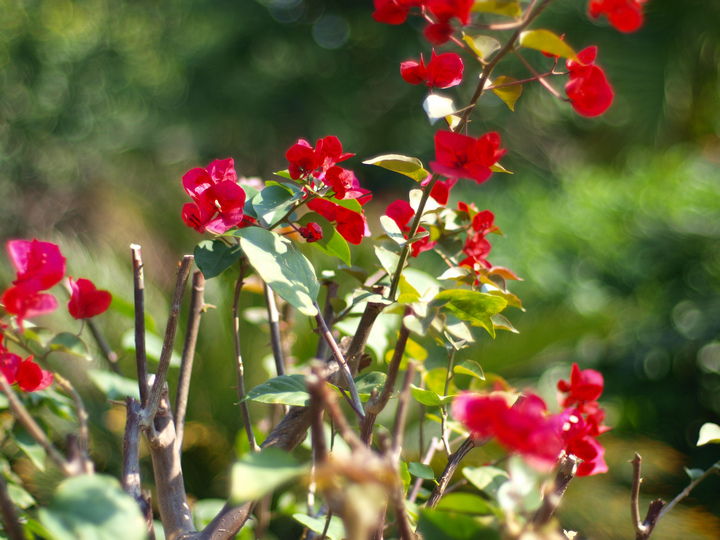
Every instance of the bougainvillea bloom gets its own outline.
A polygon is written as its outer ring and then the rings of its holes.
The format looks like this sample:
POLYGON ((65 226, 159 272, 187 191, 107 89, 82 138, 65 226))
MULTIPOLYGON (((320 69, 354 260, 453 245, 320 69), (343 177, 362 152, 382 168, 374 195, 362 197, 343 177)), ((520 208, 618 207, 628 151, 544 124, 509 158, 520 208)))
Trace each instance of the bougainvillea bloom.
POLYGON ((582 460, 577 472, 576 476, 587 476, 607 472, 608 468, 604 458, 604 447, 594 438, 600 433, 594 433, 592 425, 583 417, 580 411, 573 409, 565 409, 558 417, 561 424, 561 436, 563 440, 565 453, 574 455, 582 460))
MULTIPOLYGON (((450 191, 457 181, 458 180, 452 178, 444 181, 438 179, 431 190, 430 197, 433 199, 439 204, 443 206, 447 205, 450 191)), ((427 179, 420 184, 424 186, 429 183, 430 177, 427 179)))
POLYGON ((44 389, 52 383, 53 379, 53 374, 48 371, 42 370, 37 364, 32 361, 32 356, 22 361, 21 357, 4 349, 4 347, 0 346, 0 371, 10 385, 17 383, 20 389, 25 392, 31 392, 44 389))
POLYGON ((375 11, 372 15, 377 22, 394 25, 398 25, 405 22, 412 6, 419 6, 423 4, 425 0, 374 0, 375 11))
POLYGON ((185 204, 182 211, 182 217, 187 226, 194 228, 199 232, 209 231, 216 234, 222 234, 232 227, 242 225, 244 215, 243 210, 246 199, 245 191, 238 185, 232 158, 217 160, 210 164, 207 169, 197 168, 191 170, 183 176, 183 186, 194 202, 185 204))
POLYGON ((604 14, 607 18, 611 25, 621 32, 628 33, 636 31, 642 26, 644 19, 642 9, 642 5, 647 0, 590 0, 588 7, 589 13, 592 18, 597 18, 604 14))
POLYGON ((298 231, 305 240, 309 243, 317 242, 323 238, 323 230, 319 224, 315 222, 311 222, 306 226, 302 226, 298 228, 298 231))
POLYGON ((372 198, 370 191, 359 187, 359 182, 353 172, 337 166, 332 166, 327 171, 324 178, 324 183, 330 186, 335 192, 334 197, 339 200, 346 199, 364 199, 360 204, 364 204, 372 198))
POLYGON ((473 437, 477 439, 495 436, 496 430, 495 426, 499 418, 503 416, 509 408, 506 398, 502 395, 493 393, 485 395, 481 394, 463 393, 454 399, 452 405, 452 411, 455 418, 459 421, 471 432, 473 437))
POLYGON ((500 149, 500 136, 496 133, 488 133, 477 139, 468 136, 447 131, 439 131, 435 137, 436 160, 430 164, 434 172, 450 178, 466 178, 473 179, 479 184, 487 180, 491 174, 490 167, 496 163, 506 153, 506 149, 500 149))
POLYGON ((341 236, 348 242, 355 245, 359 245, 363 237, 370 235, 364 215, 353 211, 340 205, 324 199, 313 199, 307 205, 308 209, 318 213, 324 217, 329 221, 336 223, 336 229, 341 236))
POLYGON ((560 380, 557 385, 558 391, 568 394, 561 403, 565 407, 586 402, 592 402, 598 399, 602 393, 604 386, 604 380, 601 373, 593 369, 580 370, 578 363, 573 363, 571 370, 570 381, 560 380))
POLYGON ((71 298, 68 304, 69 314, 76 319, 83 319, 93 317, 106 311, 109 307, 112 300, 112 296, 108 291, 102 290, 98 290, 90 280, 81 278, 76 281, 69 277, 68 279, 71 290, 71 298))
POLYGON ((0 370, 9 384, 11 385, 15 383, 18 368, 23 359, 19 355, 6 351, 0 344, 0 370))
POLYGON ((428 24, 423 31, 423 34, 428 41, 430 43, 435 46, 439 46, 448 42, 453 32, 453 27, 446 21, 441 22, 428 24))
POLYGON ((444 53, 437 56, 433 49, 431 60, 426 67, 422 55, 419 62, 412 60, 401 63, 400 69, 402 78, 407 82, 414 85, 423 84, 429 88, 448 88, 461 84, 464 67, 462 60, 456 53, 444 53))
POLYGON ((338 138, 333 136, 328 136, 322 139, 318 140, 314 148, 307 141, 300 139, 285 153, 289 163, 289 174, 293 180, 305 179, 312 174, 317 180, 323 180, 326 172, 337 163, 345 160, 355 155, 350 153, 343 153, 341 144, 338 138))
POLYGON ((566 64, 569 71, 569 80, 565 87, 570 103, 578 114, 588 117, 595 117, 605 112, 611 105, 613 98, 613 92, 602 70, 594 64, 597 48, 593 46, 585 49, 577 55, 581 62, 567 60, 566 64))
POLYGON ((26 290, 36 292, 49 289, 61 281, 65 273, 65 259, 62 255, 58 246, 49 242, 43 242, 33 239, 32 241, 16 240, 8 242, 7 248, 14 266, 18 272, 13 284, 26 290))
POLYGON ((439 21, 449 21, 453 18, 459 19, 462 25, 468 25, 470 17, 470 12, 475 0, 427 0, 426 4, 428 11, 434 15, 439 21))
POLYGON ((494 225, 494 215, 490 210, 485 210, 478 213, 473 217, 472 224, 472 229, 478 233, 485 235, 498 230, 498 227, 494 225))
MULTIPOLYGON (((398 227, 403 233, 404 237, 407 239, 411 228, 410 223, 415 216, 415 212, 407 201, 401 200, 396 200, 387 207, 386 215, 395 221, 398 227)), ((413 257, 417 257, 421 253, 433 249, 438 243, 434 241, 431 241, 429 236, 425 236, 419 240, 412 243, 411 248, 413 257)), ((420 226, 417 231, 419 233, 427 231, 424 227, 420 226)))
POLYGON ((52 312, 58 307, 57 301, 52 294, 37 292, 22 286, 14 286, 5 291, 2 297, 2 302, 7 313, 16 316, 19 325, 22 327, 22 321, 34 317, 52 312))

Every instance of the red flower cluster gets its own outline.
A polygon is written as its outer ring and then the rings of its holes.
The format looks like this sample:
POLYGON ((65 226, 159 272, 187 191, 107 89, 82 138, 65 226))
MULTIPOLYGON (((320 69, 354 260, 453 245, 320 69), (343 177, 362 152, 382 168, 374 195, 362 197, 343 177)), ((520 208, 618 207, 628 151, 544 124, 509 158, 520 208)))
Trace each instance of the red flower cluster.
POLYGON ((470 20, 470 12, 475 0, 374 0, 375 11, 372 16, 378 22, 396 25, 404 23, 413 7, 425 8, 426 13, 432 16, 431 22, 424 30, 424 34, 427 40, 435 45, 440 45, 448 41, 454 29, 450 23, 454 19, 458 19, 462 25, 467 25, 470 20))
POLYGON ((588 7, 589 13, 591 17, 596 19, 602 15, 607 17, 611 25, 621 32, 628 33, 638 30, 642 25, 644 21, 642 6, 647 0, 590 0, 588 7))
POLYGON ((17 240, 8 242, 7 247, 11 260, 17 271, 17 275, 12 287, 6 290, 2 297, 2 301, 8 313, 16 316, 19 324, 25 319, 54 311, 58 305, 54 296, 43 292, 61 281, 65 273, 65 259, 62 255, 58 246, 48 242, 41 242, 35 239, 33 241, 17 240))
POLYGON ((234 167, 233 159, 229 158, 222 160, 215 160, 206 169, 200 168, 195 168, 187 172, 182 179, 185 190, 194 202, 185 204, 182 211, 182 217, 186 225, 193 228, 199 232, 209 231, 216 234, 222 234, 232 227, 239 226, 244 223, 244 215, 243 210, 246 199, 245 191, 238 185, 238 179, 234 167))
POLYGON ((604 413, 595 400, 602 394, 603 384, 602 375, 594 370, 581 370, 574 363, 571 373, 571 382, 559 381, 558 388, 569 395, 562 400, 563 412, 553 415, 549 414, 543 400, 536 395, 528 394, 518 399, 513 406, 509 406, 506 397, 499 393, 482 394, 463 393, 455 399, 452 406, 455 417, 477 438, 495 437, 504 446, 510 450, 519 452, 531 463, 541 467, 549 467, 558 459, 562 451, 569 455, 574 455, 582 460, 577 472, 577 476, 587 476, 608 471, 602 446, 595 438, 610 429, 602 424, 604 413))
POLYGON ((81 278, 75 281, 70 277, 68 277, 69 284, 71 289, 71 298, 68 304, 69 314, 76 319, 81 319, 90 318, 103 313, 109 308, 112 300, 112 296, 108 291, 102 290, 98 290, 94 284, 88 279, 81 278))
POLYGON ((474 269, 476 265, 486 268, 492 268, 492 265, 485 259, 491 250, 491 243, 485 238, 489 233, 499 230, 494 224, 494 215, 489 209, 478 213, 473 217, 471 228, 472 234, 469 234, 462 250, 467 257, 458 264, 461 266, 468 266, 474 269))
POLYGON ((314 149, 307 140, 300 139, 285 153, 289 163, 289 173, 293 180, 306 179, 311 175, 318 180, 323 180, 329 169, 339 162, 346 160, 355 155, 350 153, 343 153, 341 144, 338 138, 334 136, 328 136, 317 141, 314 149))
POLYGON ((52 372, 42 370, 39 365, 32 361, 32 357, 28 357, 24 361, 19 355, 9 352, 0 344, 0 371, 10 385, 17 383, 21 391, 30 392, 41 390, 49 386, 52 382, 54 377, 52 372))
POLYGON ((302 226, 298 228, 298 231, 303 238, 309 243, 317 242, 323 238, 323 230, 318 223, 314 222, 310 222, 307 226, 302 226))
POLYGON ((426 0, 374 0, 375 11, 372 15, 377 22, 394 25, 398 25, 405 22, 412 7, 419 7, 425 4, 426 0))
POLYGON ((371 236, 364 215, 351 210, 343 206, 325 199, 317 198, 310 201, 307 205, 308 209, 316 212, 332 222, 336 223, 336 228, 339 234, 348 242, 355 245, 359 245, 364 236, 371 236))
POLYGON ((435 136, 436 161, 430 163, 434 172, 450 178, 466 178, 473 179, 479 184, 487 180, 492 173, 490 167, 506 154, 506 149, 500 149, 500 136, 496 133, 488 133, 477 139, 468 136, 447 131, 438 131, 435 136))
POLYGON ((433 49, 431 60, 426 67, 422 54, 419 62, 412 60, 401 63, 400 69, 402 78, 407 82, 414 85, 424 84, 431 89, 435 87, 442 88, 449 88, 460 84, 462 80, 464 65, 461 58, 455 53, 444 53, 437 56, 433 49))
POLYGON ((611 104, 613 99, 613 92, 602 70, 594 64, 597 53, 597 47, 591 46, 577 54, 579 61, 567 60, 566 65, 569 72, 569 80, 565 87, 566 92, 573 108, 582 116, 591 117, 597 116, 605 112, 611 104))

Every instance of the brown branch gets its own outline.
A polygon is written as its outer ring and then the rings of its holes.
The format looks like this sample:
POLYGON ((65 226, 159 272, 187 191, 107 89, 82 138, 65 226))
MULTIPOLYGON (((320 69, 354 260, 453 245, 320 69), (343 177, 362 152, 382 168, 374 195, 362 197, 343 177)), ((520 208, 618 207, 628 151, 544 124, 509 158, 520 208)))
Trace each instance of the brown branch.
POLYGON ((251 451, 259 451, 254 434, 247 401, 245 399, 244 365, 241 353, 241 348, 239 328, 240 324, 239 301, 239 297, 244 283, 245 269, 245 258, 240 260, 240 272, 235 287, 233 305, 233 332, 235 351, 235 362, 237 377, 237 394, 240 401, 241 412, 244 425, 251 451))
POLYGON ((149 495, 142 492, 139 463, 140 417, 141 407, 138 401, 130 397, 126 397, 126 422, 123 441, 122 484, 124 491, 130 495, 137 503, 146 521, 147 530, 151 538, 154 538, 153 513, 149 495))
POLYGON ((3 474, 0 474, 0 510, 2 515, 2 519, 4 531, 3 532, 8 535, 8 540, 25 540, 26 538, 18 519, 16 508, 9 495, 6 482, 3 474))
POLYGON ((392 451, 394 459, 399 459, 402 448, 404 434, 407 416, 408 407, 410 399, 410 388, 415 372, 415 362, 410 362, 408 366, 398 400, 399 401, 396 413, 395 422, 393 432, 392 451))
POLYGON ((687 497, 696 486, 712 474, 717 474, 720 470, 720 460, 714 464, 701 475, 695 479, 687 486, 669 503, 663 508, 658 517, 658 520, 668 513, 675 506, 683 499, 687 497))
POLYGON ((198 271, 193 273, 191 298, 184 345, 175 401, 175 418, 176 434, 178 451, 182 454, 182 447, 186 410, 196 346, 201 318, 204 311, 204 286, 205 280, 202 272, 198 271))
POLYGON ((650 536, 660 516, 660 513, 665 504, 661 499, 657 499, 651 502, 644 521, 640 522, 639 507, 639 499, 640 485, 642 481, 641 474, 642 457, 636 452, 632 461, 633 471, 631 494, 631 517, 636 535, 636 540, 647 540, 650 536))
POLYGON ((553 515, 570 483, 575 476, 577 470, 578 460, 575 456, 570 455, 563 458, 559 466, 553 483, 551 487, 545 491, 541 507, 536 512, 532 521, 538 527, 547 523, 553 515))
POLYGON ((77 466, 79 466, 85 474, 92 474, 94 471, 94 465, 89 456, 89 441, 90 437, 88 425, 88 413, 80 396, 68 379, 66 379, 57 373, 54 373, 54 381, 69 394, 73 400, 77 411, 79 427, 78 436, 76 440, 77 448, 79 452, 77 466))
POLYGON ((143 407, 147 404, 148 391, 147 386, 147 380, 148 376, 147 367, 147 361, 145 337, 145 314, 144 291, 144 276, 141 252, 141 247, 135 244, 131 244, 133 268, 134 300, 135 322, 135 344, 137 373, 140 396, 143 407))
MULTIPOLYGON (((170 365, 182 302, 193 259, 193 255, 185 255, 178 271, 177 279, 167 323, 162 350, 156 375, 145 405, 141 414, 141 426, 146 427, 151 424, 158 408, 164 388, 167 375, 170 365)), ((140 389, 144 385, 140 380, 140 389)))
POLYGON ((94 318, 88 318, 86 322, 100 350, 103 357, 108 363, 111 369, 117 374, 122 375, 122 371, 118 363, 118 355, 111 348, 108 343, 94 318))
POLYGON ((268 315, 268 320, 270 329, 271 347, 276 367, 277 376, 285 375, 285 367, 280 333, 279 324, 279 315, 275 299, 274 293, 267 283, 264 283, 264 291, 268 315))
POLYGON ((454 453, 449 456, 447 464, 425 506, 431 509, 436 506, 444 494, 452 477, 463 458, 475 447, 484 445, 489 439, 477 441, 469 436, 454 453))

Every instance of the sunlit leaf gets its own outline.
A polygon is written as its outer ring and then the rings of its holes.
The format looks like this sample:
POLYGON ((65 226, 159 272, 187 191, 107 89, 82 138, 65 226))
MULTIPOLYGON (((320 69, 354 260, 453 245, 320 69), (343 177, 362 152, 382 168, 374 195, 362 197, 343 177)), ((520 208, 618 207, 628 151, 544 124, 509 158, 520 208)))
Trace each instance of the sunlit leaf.
POLYGON ((501 536, 498 531, 478 521, 472 517, 455 512, 435 510, 421 509, 416 531, 425 539, 460 540, 500 540, 501 536))
POLYGON ((384 372, 372 371, 363 374, 356 378, 355 382, 358 393, 363 401, 367 400, 371 395, 373 390, 381 391, 385 383, 387 376, 384 372))
POLYGON ((420 295, 418 291, 408 282, 404 275, 400 275, 399 286, 398 286, 400 294, 397 300, 398 303, 403 304, 411 303, 416 302, 420 300, 420 295))
POLYGON ((701 427, 696 445, 699 446, 711 443, 716 444, 720 444, 720 428, 717 424, 711 423, 705 423, 701 427))
POLYGON ((387 215, 382 215, 379 220, 382 228, 389 238, 401 247, 405 245, 407 242, 402 231, 400 229, 395 221, 387 215))
POLYGON ((363 162, 363 164, 370 165, 375 165, 409 177, 418 182, 425 180, 429 173, 424 168, 422 163, 419 159, 412 157, 396 154, 388 154, 379 156, 363 162))
POLYGON ((278 295, 305 315, 310 316, 315 316, 317 311, 313 304, 317 297, 320 285, 317 280, 313 266, 309 261, 295 246, 293 242, 271 231, 257 227, 249 227, 233 232, 233 235, 240 238, 240 244, 250 263, 258 274, 278 295))
MULTIPOLYGON (((492 91, 507 104, 511 111, 514 111, 514 106, 516 102, 522 94, 522 84, 514 84, 511 86, 505 86, 492 88, 492 91)), ((517 82, 517 79, 507 76, 502 76, 495 79, 492 86, 498 86, 517 82)))
POLYGON ((462 469, 462 475, 476 487, 491 496, 495 496, 499 487, 509 479, 509 475, 505 470, 491 466, 486 466, 482 467, 466 467, 462 469))
POLYGON ((492 325, 490 318, 497 313, 501 312, 508 303, 505 299, 485 293, 464 289, 452 289, 443 291, 436 295, 434 301, 448 302, 444 304, 444 308, 450 311, 460 319, 468 321, 477 326, 482 326, 486 328, 488 324, 492 325))
MULTIPOLYGON (((320 535, 325 529, 326 521, 325 517, 319 518, 315 518, 302 514, 293 514, 293 518, 309 529, 320 535)), ((342 519, 337 516, 332 516, 325 535, 330 540, 343 540, 346 536, 342 519)))
POLYGON ((522 11, 519 0, 476 0, 470 10, 474 12, 483 12, 509 16, 510 17, 518 17, 522 15, 522 11))
POLYGON ((374 247, 376 255, 382 266, 388 274, 388 275, 393 276, 398 266, 400 259, 399 255, 388 250, 380 246, 376 246, 374 247))
POLYGON ((15 433, 14 442, 23 453, 25 453, 32 463, 41 471, 45 471, 45 463, 46 453, 43 447, 24 430, 19 430, 15 433))
POLYGON ((464 374, 473 376, 482 380, 485 380, 484 372, 481 366, 476 362, 472 360, 465 360, 453 366, 453 372, 456 373, 464 374))
POLYGON ((252 205, 262 225, 269 226, 285 216, 294 206, 296 202, 302 199, 303 193, 294 193, 290 190, 280 185, 268 185, 252 199, 252 205))
POLYGON ((423 108, 425 111, 431 124, 434 124, 437 120, 454 114, 456 110, 452 99, 436 94, 431 94, 423 101, 423 108))
POLYGON ((425 390, 411 384, 410 390, 413 398, 420 403, 427 406, 440 406, 452 402, 455 396, 442 396, 430 390, 425 390))
POLYGON ((542 29, 525 31, 520 34, 519 43, 521 46, 554 55, 574 60, 579 61, 574 50, 558 36, 549 30, 542 29))
POLYGON ((479 496, 471 493, 448 493, 439 502, 435 508, 439 510, 455 511, 465 514, 489 515, 497 513, 498 509, 489 504, 486 500, 479 496))
POLYGON ((306 387, 304 376, 297 374, 283 375, 270 379, 248 391, 244 399, 261 403, 276 404, 280 404, 292 406, 307 406, 309 403, 309 394, 306 387))
POLYGON ((463 34, 463 41, 477 54, 479 58, 487 58, 494 52, 501 48, 501 44, 497 39, 487 36, 480 35, 474 36, 463 34))
POLYGON ((241 457, 234 465, 232 470, 230 502, 234 505, 247 501, 256 500, 260 498, 286 483, 305 475, 309 470, 309 466, 299 464, 290 454, 275 448, 265 448, 258 452, 251 452, 241 457))

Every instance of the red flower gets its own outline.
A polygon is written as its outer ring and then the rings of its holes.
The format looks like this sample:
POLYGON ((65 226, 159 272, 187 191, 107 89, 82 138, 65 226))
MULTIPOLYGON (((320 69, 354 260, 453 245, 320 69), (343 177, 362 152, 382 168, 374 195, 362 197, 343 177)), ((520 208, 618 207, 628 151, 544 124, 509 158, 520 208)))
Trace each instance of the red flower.
POLYGON ((26 290, 36 292, 48 289, 60 282, 65 273, 65 259, 62 255, 58 246, 48 242, 43 242, 33 239, 32 241, 16 240, 8 242, 7 248, 14 266, 18 272, 13 284, 26 290))
POLYGON ((312 174, 317 180, 323 180, 326 172, 337 163, 354 156, 354 154, 342 152, 342 146, 338 138, 333 136, 328 136, 323 139, 318 140, 314 149, 307 141, 300 139, 285 153, 289 163, 289 173, 293 180, 305 179, 312 174))
POLYGON ((72 292, 68 307, 70 315, 76 319, 83 319, 92 317, 100 314, 104 312, 109 308, 112 298, 111 294, 104 290, 97 290, 95 286, 90 280, 81 278, 75 282, 70 276, 68 280, 72 292))
POLYGON ((424 36, 432 45, 439 46, 445 44, 450 38, 454 30, 447 20, 441 22, 428 24, 423 31, 424 36))
POLYGON ((194 202, 185 204, 182 211, 182 217, 187 226, 191 227, 202 233, 208 231, 218 234, 222 234, 231 228, 242 224, 244 215, 243 210, 246 199, 245 191, 237 183, 237 176, 233 166, 233 160, 229 158, 224 160, 217 160, 210 164, 207 169, 197 168, 188 171, 183 177, 183 184, 187 193, 193 198, 194 202))
POLYGON ((23 361, 21 357, 0 347, 0 369, 9 384, 17 383, 20 389, 25 392, 31 392, 44 389, 52 383, 54 377, 51 372, 43 370, 29 357, 23 361))
POLYGON ((502 395, 493 393, 485 395, 468 393, 464 393, 453 399, 452 410, 454 417, 459 421, 471 432, 473 437, 477 439, 495 436, 497 420, 504 415, 509 408, 507 401, 502 395))
MULTIPOLYGON (((449 194, 451 189, 457 181, 456 179, 449 179, 445 181, 437 180, 430 193, 430 197, 434 199, 439 204, 445 206, 449 199, 449 194)), ((425 187, 430 182, 430 176, 420 184, 425 187)))
POLYGON ((563 407, 567 407, 577 404, 581 405, 587 402, 593 402, 598 399, 602 393, 604 385, 603 377, 601 373, 593 369, 580 370, 578 363, 573 363, 571 370, 570 381, 560 380, 557 385, 558 391, 568 394, 562 402, 563 407))
POLYGON ((299 227, 298 232, 305 238, 308 243, 316 242, 323 238, 323 231, 319 224, 315 222, 309 222, 307 227, 303 226, 299 227))
POLYGON ((419 6, 423 4, 425 0, 374 0, 374 6, 376 11, 372 14, 373 18, 378 22, 394 25, 398 25, 405 22, 411 7, 415 6, 419 6))
POLYGON ((338 166, 333 166, 327 170, 323 182, 330 186, 335 192, 334 197, 339 200, 346 199, 363 199, 361 204, 364 204, 372 198, 370 191, 359 187, 359 182, 352 171, 344 169, 338 166))
MULTIPOLYGON (((396 200, 387 207, 386 211, 386 215, 395 221, 397 225, 403 233, 407 240, 411 228, 410 223, 415 216, 415 212, 407 201, 401 200, 396 200)), ((433 249, 438 243, 434 241, 431 241, 429 235, 411 244, 412 256, 416 257, 421 253, 433 249)), ((418 233, 427 231, 424 227, 420 226, 417 231, 418 233)))
POLYGON ((22 359, 19 355, 7 351, 0 345, 0 370, 1 370, 9 385, 15 384, 16 380, 17 371, 22 359))
POLYGON ((413 60, 401 63, 401 76, 406 82, 416 85, 423 83, 429 88, 437 87, 440 88, 449 88, 458 85, 462 80, 464 66, 460 57, 455 53, 444 53, 437 56, 433 49, 431 60, 426 67, 422 55, 419 63, 413 60))
POLYGON ((604 448, 595 438, 599 433, 593 431, 593 427, 591 423, 583 419, 581 411, 573 409, 567 409, 558 416, 561 426, 561 436, 564 442, 565 453, 574 455, 584 461, 578 466, 577 476, 587 476, 607 472, 608 468, 604 458, 604 448))
POLYGON ((361 243, 363 237, 370 235, 364 215, 348 209, 340 205, 327 200, 318 198, 310 201, 306 206, 311 210, 316 212, 332 222, 337 224, 336 228, 339 234, 347 241, 352 244, 357 245, 361 243))
POLYGON ((588 7, 590 16, 596 19, 601 15, 605 15, 608 19, 611 25, 621 32, 628 33, 636 31, 642 26, 644 19, 642 9, 642 5, 647 0, 590 0, 588 7))
POLYGON ((34 317, 54 311, 58 306, 57 301, 53 295, 34 291, 21 286, 16 286, 6 290, 2 297, 2 302, 8 314, 17 316, 18 323, 22 328, 22 321, 34 317))
POLYGON ((485 234, 480 233, 476 233, 472 235, 469 235, 462 250, 467 256, 467 258, 459 262, 459 266, 469 266, 474 269, 476 264, 480 265, 480 267, 488 268, 492 268, 492 265, 486 260, 490 252, 492 247, 489 241, 485 238, 485 234))
POLYGON ((567 60, 566 64, 569 71, 569 80, 565 87, 566 92, 573 108, 582 116, 591 117, 597 116, 605 112, 611 105, 613 98, 613 92, 601 68, 593 64, 596 56, 597 48, 593 45, 578 53, 578 57, 582 63, 571 60, 567 60))
POLYGON ((458 18, 463 25, 469 24, 470 12, 475 0, 426 0, 427 10, 440 20, 446 22, 454 18, 458 18))
POLYGON ((478 233, 486 235, 499 229, 494 224, 494 214, 488 210, 484 210, 484 211, 477 213, 472 220, 472 229, 478 233))
POLYGON ((438 131, 435 137, 436 160, 430 164, 434 172, 452 178, 467 178, 474 179, 478 184, 487 180, 491 174, 490 168, 506 153, 506 149, 500 149, 500 136, 496 133, 489 133, 477 139, 467 136, 446 131, 438 131))

